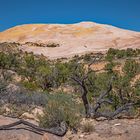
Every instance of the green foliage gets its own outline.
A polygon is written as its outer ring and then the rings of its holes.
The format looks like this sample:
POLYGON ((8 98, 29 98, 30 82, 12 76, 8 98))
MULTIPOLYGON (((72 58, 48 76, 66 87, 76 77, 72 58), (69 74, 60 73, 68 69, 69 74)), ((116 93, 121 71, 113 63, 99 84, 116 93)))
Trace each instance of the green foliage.
MULTIPOLYGON (((105 68, 105 72, 99 73, 91 72, 87 74, 87 71, 91 71, 91 69, 86 70, 85 63, 88 64, 91 60, 93 55, 87 55, 80 57, 76 56, 68 62, 54 61, 45 60, 47 59, 43 56, 36 56, 32 53, 24 53, 5 51, 0 52, 0 67, 3 71, 7 70, 11 70, 18 73, 23 78, 22 83, 27 89, 32 90, 41 89, 45 91, 47 90, 49 91, 62 85, 68 84, 72 86, 77 88, 78 85, 71 80, 72 75, 77 76, 84 79, 84 74, 88 78, 84 81, 88 91, 88 98, 91 103, 94 103, 101 93, 106 90, 109 82, 112 76, 115 77, 113 83, 113 89, 109 96, 113 102, 113 109, 118 105, 122 104, 120 97, 118 95, 121 93, 125 99, 125 103, 131 99, 134 100, 139 97, 140 87, 138 82, 132 87, 131 81, 136 75, 140 73, 140 66, 139 62, 133 59, 140 55, 140 49, 132 50, 133 49, 122 50, 114 49, 110 48, 107 53, 105 58, 108 62, 105 68), (113 71, 113 69, 116 64, 113 60, 121 59, 125 59, 130 58, 126 60, 122 69, 123 71, 123 75, 113 71)), ((69 99, 64 99, 61 97, 61 102, 56 101, 59 99, 53 99, 49 101, 49 105, 47 106, 48 111, 53 113, 50 115, 54 116, 54 121, 58 122, 63 120, 69 122, 70 126, 74 126, 72 122, 76 116, 72 116, 72 121, 69 116, 74 112, 73 108, 77 109, 75 106, 68 102, 69 99), (64 109, 71 111, 69 112, 63 113, 64 109), (52 112, 51 107, 56 110, 56 112, 52 112), (60 119, 58 121, 56 116, 60 119), (58 108, 59 105, 62 108, 58 108), (66 100, 68 104, 65 102, 66 100), (60 113, 61 111, 62 115, 60 113)), ((5 46, 8 48, 12 45, 16 47, 17 44, 7 44, 2 44, 4 50, 5 46)), ((53 122, 46 112, 45 120, 47 116, 50 119, 49 122, 53 122)), ((6 77, 7 73, 3 73, 3 77, 4 75, 6 80, 6 77)), ((111 107, 105 104, 106 105, 102 108, 107 107, 111 107)), ((49 123, 45 125, 50 125, 49 123)), ((17 94, 16 97, 17 99, 17 94)))
POLYGON ((50 98, 46 106, 44 113, 45 113, 43 117, 40 117, 40 124, 42 127, 49 128, 58 126, 61 122, 65 122, 71 128, 75 128, 79 125, 80 121, 80 113, 78 105, 73 101, 72 97, 64 94, 56 94, 58 95, 54 95, 50 96, 50 98))
POLYGON ((69 67, 68 63, 63 63, 57 62, 55 65, 54 71, 54 75, 56 82, 57 86, 59 86, 63 83, 66 83, 68 80, 70 73, 69 67))
POLYGON ((127 76, 132 78, 133 77, 139 72, 140 72, 140 64, 139 64, 134 60, 127 60, 125 63, 124 67, 123 68, 123 73, 124 71, 125 75, 127 75, 127 76))
POLYGON ((137 56, 136 50, 134 50, 131 48, 127 48, 126 53, 126 57, 130 57, 137 56))
POLYGON ((140 80, 137 80, 134 86, 135 87, 134 90, 135 95, 139 97, 139 101, 140 99, 140 80))
POLYGON ((53 82, 52 71, 53 73, 51 66, 47 65, 43 66, 41 66, 37 68, 37 73, 36 80, 38 84, 43 90, 48 90, 51 86, 52 88, 53 82))
POLYGON ((105 71, 106 69, 108 73, 113 73, 113 68, 117 65, 115 63, 111 61, 112 62, 107 63, 105 66, 105 71))
POLYGON ((10 64, 10 60, 9 56, 2 52, 0 52, 0 67, 5 69, 11 67, 9 66, 10 64))
POLYGON ((104 58, 108 61, 112 61, 115 57, 116 53, 116 50, 112 48, 110 48, 107 53, 106 57, 104 58))
POLYGON ((22 83, 25 88, 29 90, 35 91, 37 88, 37 87, 36 83, 27 81, 25 81, 22 83))
POLYGON ((85 60, 83 61, 89 62, 93 59, 92 58, 91 54, 85 54, 83 58, 85 60))
POLYGON ((98 94, 102 91, 106 90, 108 85, 109 81, 110 80, 112 75, 105 72, 97 75, 96 74, 95 84, 97 88, 96 89, 96 93, 98 93, 98 94))
POLYGON ((26 67, 30 68, 35 67, 35 63, 36 64, 35 58, 33 54, 25 54, 24 58, 26 67))
POLYGON ((129 48, 125 50, 121 50, 110 48, 107 53, 106 57, 104 58, 108 61, 112 61, 114 59, 118 59, 127 58, 136 57, 140 55, 140 49, 133 49, 129 48))
POLYGON ((5 90, 8 84, 5 80, 0 79, 0 93, 4 92, 2 91, 5 90))
POLYGON ((126 51, 124 50, 118 50, 117 54, 116 52, 116 58, 118 59, 127 57, 126 56, 126 51))

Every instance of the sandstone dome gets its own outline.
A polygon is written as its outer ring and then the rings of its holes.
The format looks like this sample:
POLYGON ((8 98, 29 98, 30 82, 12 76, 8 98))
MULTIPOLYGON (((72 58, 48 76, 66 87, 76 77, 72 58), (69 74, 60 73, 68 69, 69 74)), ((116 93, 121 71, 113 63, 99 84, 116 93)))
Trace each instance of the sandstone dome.
POLYGON ((110 25, 94 23, 95 22, 79 22, 81 23, 69 24, 27 24, 13 27, 0 33, 0 42, 17 42, 23 44, 21 47, 24 50, 30 52, 32 51, 36 54, 41 54, 41 53, 50 58, 55 58, 68 57, 73 56, 78 54, 82 54, 90 52, 104 52, 108 50, 110 48, 122 49, 131 48, 140 48, 140 33, 138 32, 127 30, 121 29, 110 25), (59 44, 59 47, 52 48, 42 47, 38 47, 25 45, 26 42, 41 43, 46 44, 52 42, 50 43, 55 43, 59 44))

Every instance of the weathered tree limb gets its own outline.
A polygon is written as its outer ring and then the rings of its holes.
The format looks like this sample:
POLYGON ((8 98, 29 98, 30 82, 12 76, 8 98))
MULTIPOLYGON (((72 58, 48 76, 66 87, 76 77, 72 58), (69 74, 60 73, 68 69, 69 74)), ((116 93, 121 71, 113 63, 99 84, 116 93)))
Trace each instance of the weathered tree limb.
POLYGON ((113 112, 109 113, 105 113, 104 111, 104 113, 98 112, 98 117, 104 117, 108 119, 112 119, 119 114, 123 112, 123 111, 128 109, 134 105, 136 104, 132 103, 126 103, 126 104, 119 107, 113 112))
POLYGON ((136 104, 134 103, 127 103, 119 107, 111 114, 110 118, 113 118, 114 117, 123 111, 128 109, 134 105, 136 104))
POLYGON ((86 117, 90 117, 90 106, 87 96, 88 92, 87 88, 85 84, 85 79, 86 81, 87 76, 83 76, 82 78, 77 76, 73 77, 75 76, 71 77, 71 79, 72 79, 79 84, 79 85, 82 89, 82 97, 81 95, 82 99, 84 105, 86 117))
POLYGON ((89 69, 91 65, 95 63, 100 61, 103 57, 102 54, 99 53, 96 57, 95 55, 95 59, 94 57, 93 61, 88 65, 89 69))
POLYGON ((103 92, 105 93, 100 94, 99 98, 97 99, 97 103, 100 103, 105 96, 109 94, 112 89, 112 84, 110 83, 108 88, 107 91, 103 92))
MULTIPOLYGON (((21 120, 17 121, 13 123, 6 125, 0 126, 0 130, 5 130, 16 129, 20 129, 20 127, 18 128, 12 128, 21 124, 23 124, 31 128, 32 129, 28 129, 28 130, 33 132, 35 133, 39 133, 43 135, 45 133, 49 133, 59 136, 63 136, 65 135, 67 131, 67 127, 65 123, 63 122, 61 123, 59 127, 52 128, 48 129, 45 129, 33 124, 28 122, 24 120, 21 120)), ((24 128, 22 129, 26 129, 28 128, 24 128)))
POLYGON ((34 130, 30 128, 26 127, 28 128, 24 127, 20 127, 16 128, 17 127, 13 128, 14 127, 10 128, 5 128, 2 130, 26 130, 34 133, 40 135, 41 135, 45 134, 36 130, 34 130))
POLYGON ((103 103, 107 103, 112 104, 112 103, 109 99, 105 99, 105 95, 106 97, 110 92, 112 89, 112 84, 111 81, 107 90, 108 91, 106 91, 101 94, 100 95, 97 100, 97 101, 91 111, 92 111, 92 117, 95 118, 102 116, 101 115, 98 111, 99 108, 101 108, 101 106, 103 103))

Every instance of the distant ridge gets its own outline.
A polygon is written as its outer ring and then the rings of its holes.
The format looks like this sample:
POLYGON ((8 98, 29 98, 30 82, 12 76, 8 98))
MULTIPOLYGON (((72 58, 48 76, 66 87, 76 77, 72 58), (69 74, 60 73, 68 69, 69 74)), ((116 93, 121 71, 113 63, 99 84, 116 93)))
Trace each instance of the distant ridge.
POLYGON ((140 32, 131 31, 122 29, 109 25, 104 24, 100 24, 93 22, 79 22, 81 23, 69 24, 27 24, 13 27, 0 33, 0 42, 18 42, 22 44, 21 48, 26 51, 32 51, 36 54, 40 54, 42 53, 46 56, 50 58, 55 58, 68 57, 73 56, 77 54, 82 54, 90 52, 104 52, 111 48, 125 49, 128 48, 140 48, 140 32), (41 47, 30 45, 30 48, 27 43, 27 42, 47 44, 53 43, 55 44, 59 44, 59 47, 41 47))

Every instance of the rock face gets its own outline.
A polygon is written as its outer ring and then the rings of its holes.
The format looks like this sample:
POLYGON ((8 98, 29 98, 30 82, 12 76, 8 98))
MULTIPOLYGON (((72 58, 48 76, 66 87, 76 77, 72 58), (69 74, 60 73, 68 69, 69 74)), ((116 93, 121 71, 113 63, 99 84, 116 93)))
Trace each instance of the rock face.
POLYGON ((92 22, 79 22, 81 23, 71 24, 32 24, 17 26, 0 33, 0 42, 18 42, 24 44, 21 47, 22 50, 31 52, 32 51, 36 54, 41 54, 41 53, 50 58, 55 58, 68 57, 73 56, 77 54, 83 54, 89 52, 104 52, 108 50, 108 48, 116 48, 120 49, 131 48, 140 48, 140 33, 138 32, 131 31, 118 28, 109 25, 99 24, 92 22), (56 47, 45 47, 33 46, 29 42, 38 43, 49 44, 51 43, 60 44, 56 47))

